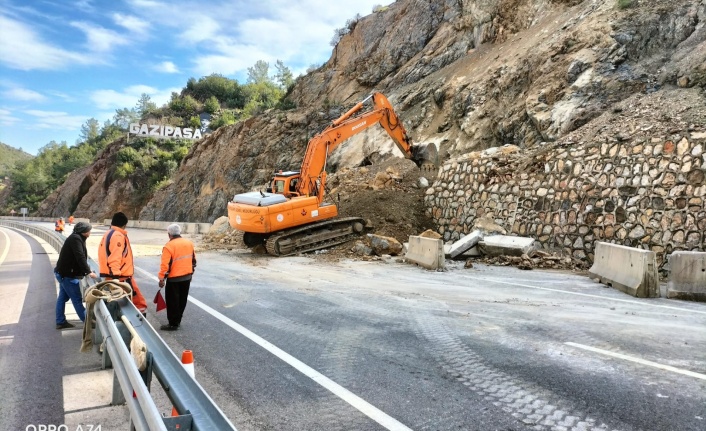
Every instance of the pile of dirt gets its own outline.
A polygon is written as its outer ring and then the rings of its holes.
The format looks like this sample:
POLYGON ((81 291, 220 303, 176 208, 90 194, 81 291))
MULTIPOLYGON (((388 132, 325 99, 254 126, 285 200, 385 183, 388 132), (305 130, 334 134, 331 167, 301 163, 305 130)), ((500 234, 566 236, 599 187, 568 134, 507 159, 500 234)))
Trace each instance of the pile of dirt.
POLYGON ((436 172, 423 172, 409 159, 393 158, 376 165, 342 170, 329 177, 330 197, 333 197, 338 205, 340 217, 360 217, 366 220, 366 232, 394 238, 403 243, 408 241, 410 235, 417 235, 428 229, 434 229, 432 219, 425 214, 424 195, 436 172))

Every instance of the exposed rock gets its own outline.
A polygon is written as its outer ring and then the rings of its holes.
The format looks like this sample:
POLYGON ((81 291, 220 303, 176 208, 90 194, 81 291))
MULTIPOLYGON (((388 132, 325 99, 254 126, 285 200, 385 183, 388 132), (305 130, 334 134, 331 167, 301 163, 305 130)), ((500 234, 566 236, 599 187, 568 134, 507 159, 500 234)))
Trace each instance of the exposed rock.
POLYGON ((394 256, 398 255, 403 252, 403 247, 401 243, 394 238, 388 237, 372 234, 367 234, 370 241, 372 250, 376 255, 381 256, 387 254, 394 256))
POLYGON ((418 235, 421 237, 433 239, 441 239, 442 237, 440 234, 432 230, 427 230, 418 235))

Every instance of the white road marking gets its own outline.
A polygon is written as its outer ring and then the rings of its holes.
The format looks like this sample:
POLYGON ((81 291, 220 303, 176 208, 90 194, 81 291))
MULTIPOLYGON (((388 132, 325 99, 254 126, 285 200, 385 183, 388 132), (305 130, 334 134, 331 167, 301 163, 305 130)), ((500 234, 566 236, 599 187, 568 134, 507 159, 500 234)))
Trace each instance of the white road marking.
POLYGON ((10 243, 10 239, 6 232, 0 229, 0 233, 4 234, 5 240, 5 248, 1 254, 0 255, 0 266, 2 265, 9 251, 10 243))
MULTIPOLYGON (((3 311, 0 315, 0 326, 15 324, 19 322, 23 307, 27 291, 29 287, 28 283, 29 277, 25 280, 19 278, 10 280, 8 276, 3 276, 1 279, 5 282, 0 284, 0 301, 3 305, 3 311)), ((6 243, 6 247, 0 255, 0 265, 2 265, 9 253, 10 241, 9 235, 3 230, 0 231, 5 237, 6 243)), ((12 338, 7 341, 3 341, 3 343, 12 343, 12 338)))
MULTIPOLYGON (((202 302, 189 295, 188 300, 266 350, 331 392, 385 428, 392 431, 411 431, 411 429, 353 393, 286 352, 202 302)), ((158 278, 144 270, 136 267, 143 275, 158 282, 158 278)))
POLYGON ((706 375, 658 363, 635 357, 612 352, 572 342, 567 342, 564 344, 571 346, 590 351, 641 364, 669 371, 704 380, 706 380, 706 375))
POLYGON ((706 311, 695 310, 691 309, 665 305, 655 304, 647 302, 642 302, 631 300, 615 298, 611 298, 603 296, 569 291, 558 289, 542 287, 526 284, 502 281, 494 279, 467 277, 469 279, 494 283, 525 287, 541 290, 556 292, 574 295, 596 298, 605 300, 629 303, 638 305, 670 309, 686 312, 697 313, 706 315, 706 311))
POLYGON ((412 430, 406 426, 369 403, 333 381, 284 351, 257 335, 210 307, 189 295, 189 301, 190 301, 260 346, 316 382, 346 402, 384 427, 389 430, 412 430))

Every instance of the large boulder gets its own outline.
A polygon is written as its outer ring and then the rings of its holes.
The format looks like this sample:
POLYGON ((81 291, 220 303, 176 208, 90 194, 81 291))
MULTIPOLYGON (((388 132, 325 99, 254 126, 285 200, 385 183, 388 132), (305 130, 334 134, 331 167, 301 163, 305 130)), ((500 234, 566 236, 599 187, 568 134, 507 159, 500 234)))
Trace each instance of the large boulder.
POLYGON ((398 241, 394 238, 373 234, 367 234, 370 241, 372 250, 376 255, 381 256, 386 254, 395 256, 401 254, 403 250, 403 245, 398 241))

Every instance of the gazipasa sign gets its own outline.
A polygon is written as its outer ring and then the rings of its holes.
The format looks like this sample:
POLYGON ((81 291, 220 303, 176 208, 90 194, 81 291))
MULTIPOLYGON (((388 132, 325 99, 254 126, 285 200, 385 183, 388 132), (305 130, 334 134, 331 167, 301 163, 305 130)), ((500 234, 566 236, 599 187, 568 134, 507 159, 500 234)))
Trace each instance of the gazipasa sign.
POLYGON ((194 140, 202 138, 201 130, 197 128, 184 128, 165 125, 151 125, 147 124, 131 123, 129 126, 129 134, 136 136, 140 136, 167 139, 192 139, 194 140))

